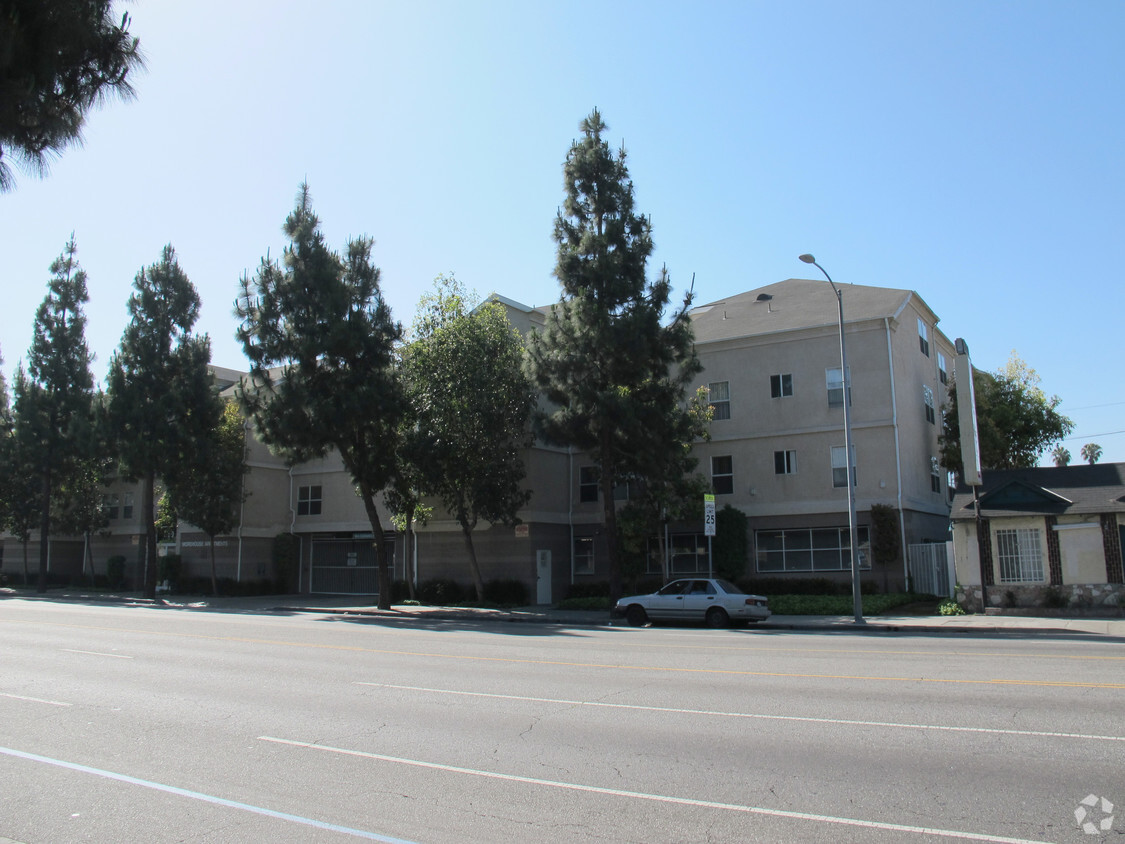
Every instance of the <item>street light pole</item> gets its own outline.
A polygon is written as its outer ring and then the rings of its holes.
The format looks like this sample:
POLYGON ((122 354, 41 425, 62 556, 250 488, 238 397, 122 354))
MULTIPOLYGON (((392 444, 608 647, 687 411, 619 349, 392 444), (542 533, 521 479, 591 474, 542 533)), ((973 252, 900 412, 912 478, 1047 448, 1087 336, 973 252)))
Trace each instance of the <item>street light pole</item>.
POLYGON ((812 254, 801 254, 798 259, 815 266, 823 273, 834 292, 838 301, 839 332, 841 367, 841 376, 843 388, 843 414, 845 437, 845 456, 847 479, 852 586, 854 618, 856 624, 864 624, 860 579, 855 490, 855 470, 853 464, 853 446, 850 416, 850 381, 847 363, 844 330, 844 316, 842 300, 842 291, 836 286, 827 272, 815 259, 812 254))

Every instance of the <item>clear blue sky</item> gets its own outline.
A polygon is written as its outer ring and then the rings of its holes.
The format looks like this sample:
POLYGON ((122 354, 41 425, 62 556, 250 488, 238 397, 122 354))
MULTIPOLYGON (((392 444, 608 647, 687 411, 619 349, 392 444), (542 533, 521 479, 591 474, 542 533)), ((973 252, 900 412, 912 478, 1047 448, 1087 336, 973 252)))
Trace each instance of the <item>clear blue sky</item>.
POLYGON ((149 62, 134 102, 112 101, 90 115, 83 147, 66 151, 43 181, 17 171, 17 189, 0 197, 0 343, 8 376, 30 344, 32 319, 49 277, 48 267, 74 231, 90 288, 88 336, 101 379, 124 327, 131 280, 171 242, 204 301, 199 328, 211 335, 215 364, 242 368, 231 311, 240 275, 283 248, 282 224, 302 180, 307 179, 329 243, 341 249, 350 235, 372 235, 386 299, 405 324, 436 274, 454 272, 469 288, 537 305, 557 300, 551 223, 563 196, 561 166, 581 119, 596 105, 628 153, 639 210, 651 216, 657 248, 651 272, 666 263, 680 294, 693 275, 699 304, 811 271, 796 256, 812 251, 837 281, 915 289, 934 310, 946 335, 968 340, 976 366, 996 371, 1016 349, 1077 425, 1067 444, 1074 456, 1088 440, 1102 444, 1104 461, 1125 461, 1125 387, 1120 379, 1125 315, 1122 251, 1125 209, 1125 4, 1118 0, 734 2, 435 2, 196 0, 116 4, 130 13, 149 62))

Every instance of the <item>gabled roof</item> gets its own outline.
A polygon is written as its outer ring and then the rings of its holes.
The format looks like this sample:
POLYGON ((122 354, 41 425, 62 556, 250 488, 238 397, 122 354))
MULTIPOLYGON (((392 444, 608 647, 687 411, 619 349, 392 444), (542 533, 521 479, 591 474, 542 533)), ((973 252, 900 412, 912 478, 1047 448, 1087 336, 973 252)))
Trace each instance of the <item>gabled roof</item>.
MULTIPOLYGON (((697 344, 720 340, 822 326, 837 326, 839 317, 836 297, 826 280, 788 279, 693 308, 690 312, 697 344)), ((918 295, 911 290, 848 284, 837 285, 841 291, 846 323, 887 318, 897 319, 911 301, 925 314, 932 313, 918 295)))
MULTIPOLYGON (((1008 470, 987 470, 982 473, 982 485, 978 490, 983 518, 1029 515, 1093 514, 1125 512, 1125 463, 1102 464, 1008 470)), ((962 484, 958 487, 952 505, 951 517, 955 520, 975 518, 972 489, 962 484)))

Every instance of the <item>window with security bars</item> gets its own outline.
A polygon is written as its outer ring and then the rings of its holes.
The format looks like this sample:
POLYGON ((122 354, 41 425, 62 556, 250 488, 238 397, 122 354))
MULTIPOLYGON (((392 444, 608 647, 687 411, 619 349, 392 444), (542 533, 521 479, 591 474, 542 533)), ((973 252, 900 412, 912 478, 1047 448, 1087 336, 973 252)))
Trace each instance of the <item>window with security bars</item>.
POLYGON ((708 400, 713 410, 713 421, 731 419, 729 381, 722 382, 713 382, 708 384, 708 400))
POLYGON ((996 544, 1001 583, 1044 582, 1044 575, 1040 529, 1001 529, 996 531, 996 544))

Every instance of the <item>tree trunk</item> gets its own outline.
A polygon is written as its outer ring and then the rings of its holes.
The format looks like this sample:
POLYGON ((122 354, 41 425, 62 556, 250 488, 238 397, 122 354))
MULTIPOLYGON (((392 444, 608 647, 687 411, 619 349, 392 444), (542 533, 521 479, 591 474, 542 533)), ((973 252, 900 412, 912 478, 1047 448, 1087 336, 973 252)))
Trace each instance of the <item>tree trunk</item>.
POLYGON ((404 566, 407 582, 409 598, 412 602, 417 600, 415 584, 417 573, 415 567, 415 544, 417 540, 413 527, 413 513, 407 521, 404 554, 404 566))
POLYGON ((609 586, 611 604, 622 596, 622 575, 618 551, 618 544, 616 506, 613 495, 615 475, 615 467, 611 453, 610 434, 608 430, 600 435, 601 456, 602 460, 600 482, 603 501, 604 526, 609 569, 609 586))
POLYGON ((145 558, 143 592, 144 597, 155 600, 156 594, 157 562, 157 544, 155 522, 155 474, 149 471, 143 480, 142 524, 145 530, 145 558))
POLYGON ((379 609, 390 609, 391 601, 392 583, 388 564, 387 545, 374 499, 374 492, 366 485, 360 485, 361 496, 373 533, 377 567, 379 592, 377 605, 379 609))
POLYGON ((45 469, 41 487, 40 500, 41 505, 40 532, 39 566, 37 584, 37 593, 46 593, 49 555, 51 486, 52 482, 50 467, 45 469))
POLYGON ((28 551, 29 537, 22 542, 23 548, 23 568, 24 578, 23 582, 25 587, 30 586, 29 557, 28 551))
POLYGON ((209 535, 211 570, 211 576, 213 596, 218 596, 216 567, 215 548, 215 538, 213 535, 209 535))
POLYGON ((469 558, 469 562, 471 575, 475 589, 478 603, 483 603, 484 599, 484 589, 483 582, 472 538, 472 528, 463 520, 459 520, 462 528, 462 532, 469 558))

